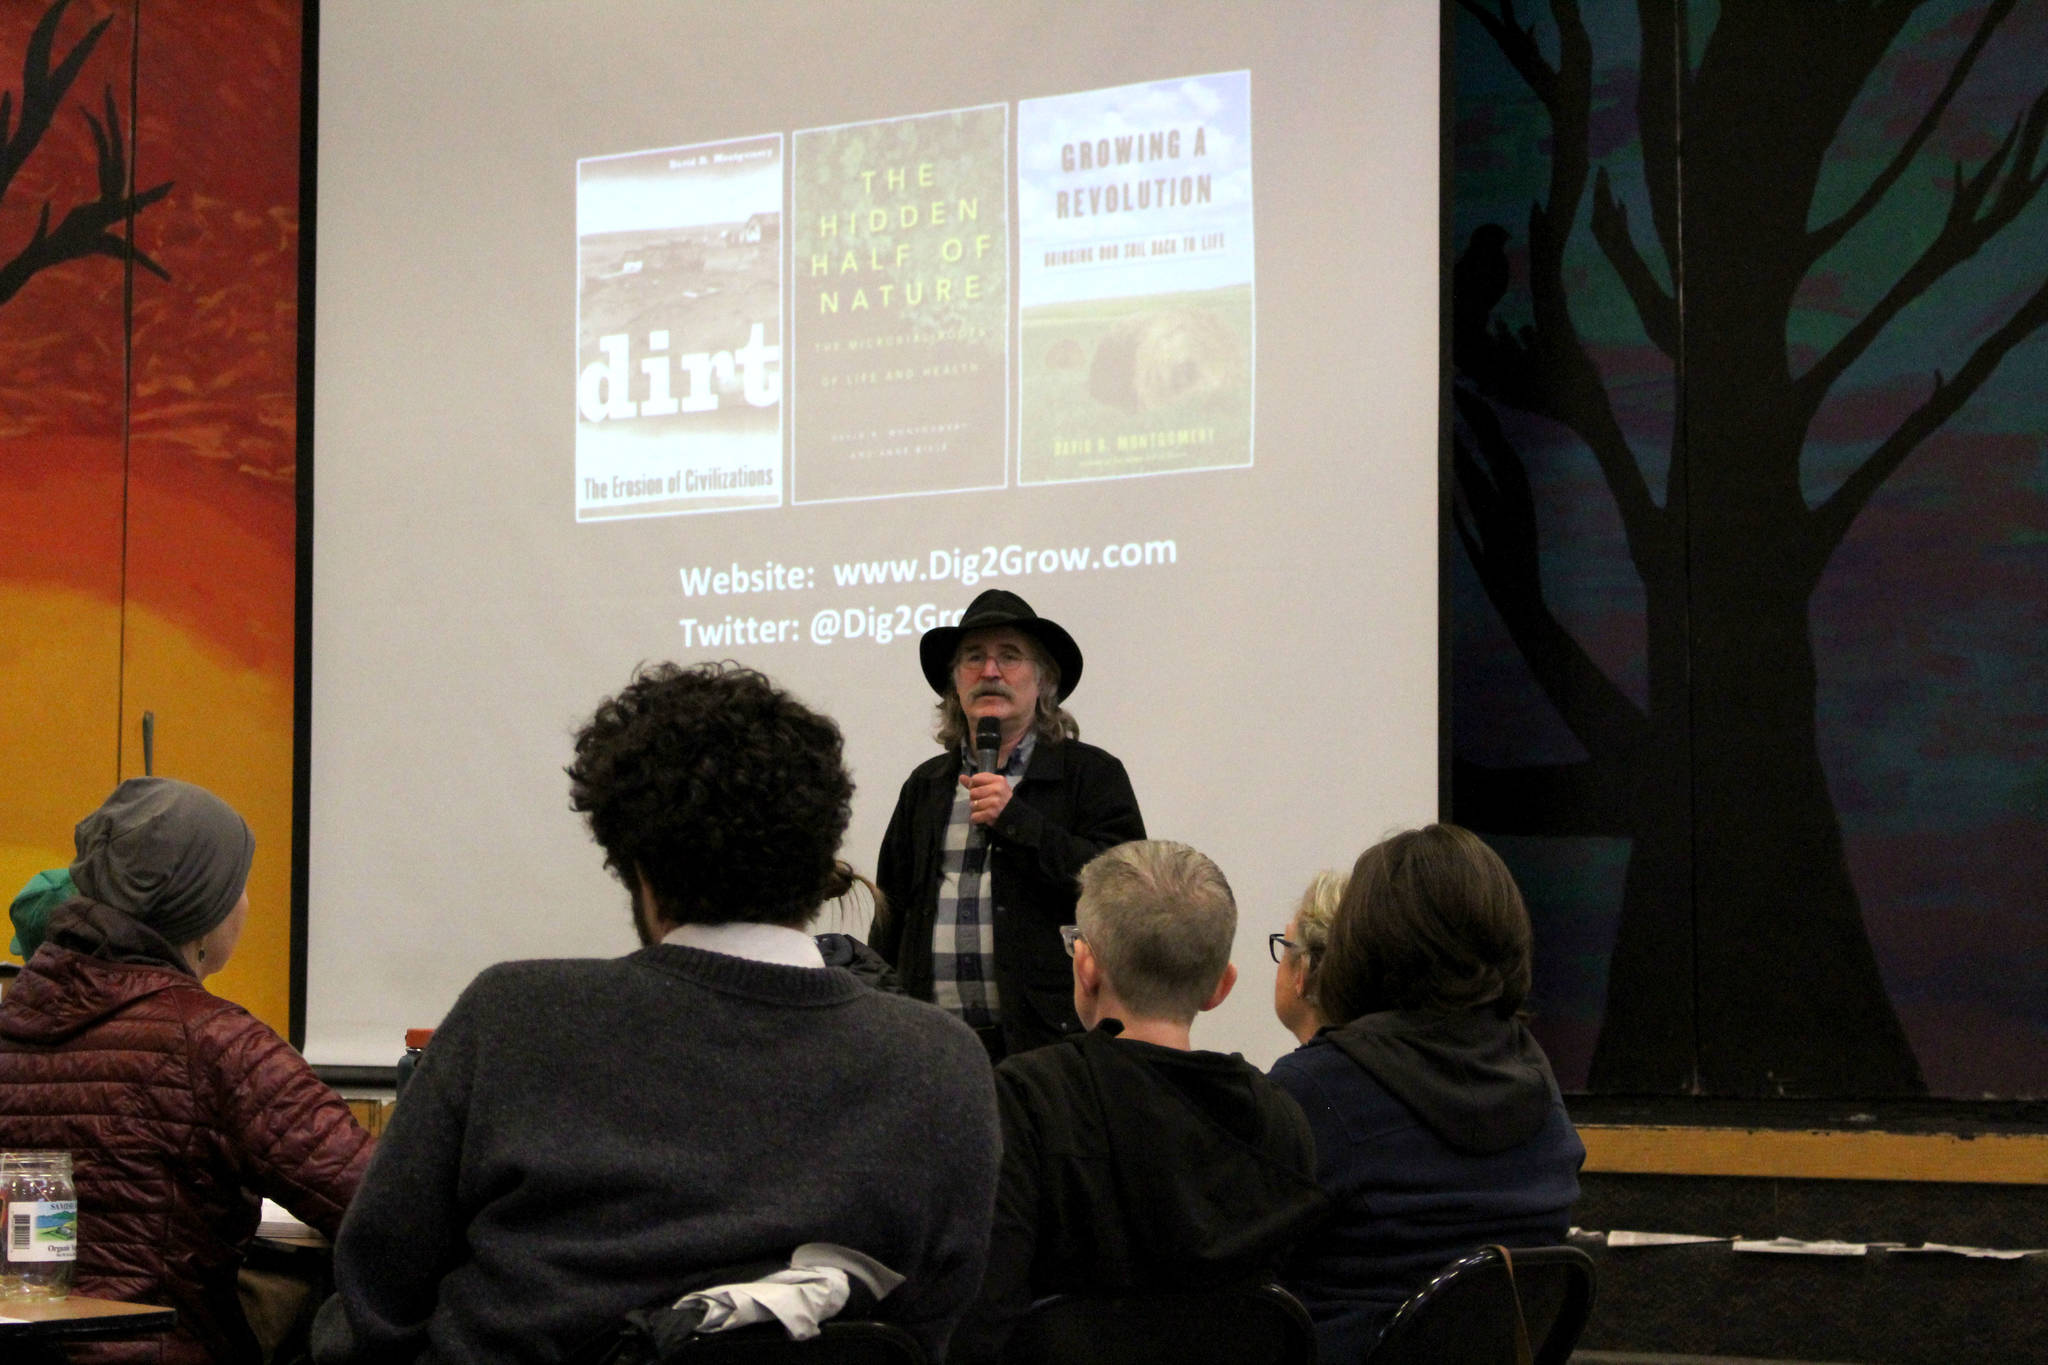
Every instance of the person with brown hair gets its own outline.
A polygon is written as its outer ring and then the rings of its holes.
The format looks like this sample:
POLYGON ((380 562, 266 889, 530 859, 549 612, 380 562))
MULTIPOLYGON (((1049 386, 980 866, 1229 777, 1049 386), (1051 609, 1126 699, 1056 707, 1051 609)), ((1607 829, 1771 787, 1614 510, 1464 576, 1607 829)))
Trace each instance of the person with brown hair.
POLYGON ((1394 835, 1361 854, 1330 923, 1329 941, 1315 977, 1315 1005, 1331 1025, 1276 1063, 1270 1075, 1300 1103, 1315 1134, 1319 1183, 1337 1205, 1332 1221, 1301 1244, 1282 1278, 1315 1319, 1322 1359, 1361 1359, 1395 1308, 1444 1264, 1484 1244, 1523 1246, 1563 1242, 1585 1150, 1568 1117, 1546 1056, 1523 1022, 1531 977, 1531 929, 1520 893, 1499 857, 1470 831, 1439 823, 1394 835))

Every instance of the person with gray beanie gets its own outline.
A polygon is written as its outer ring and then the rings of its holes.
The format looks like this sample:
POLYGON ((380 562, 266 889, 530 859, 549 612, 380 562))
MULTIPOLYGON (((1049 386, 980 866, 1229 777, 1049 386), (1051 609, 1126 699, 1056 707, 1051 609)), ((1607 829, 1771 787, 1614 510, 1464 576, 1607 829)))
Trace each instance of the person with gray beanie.
POLYGON ((127 780, 76 827, 71 898, 50 911, 44 937, 0 1007, 0 1148, 65 1149, 73 1158, 80 1219, 75 1288, 80 1294, 174 1307, 179 1323, 161 1337, 97 1346, 93 1361, 256 1363, 262 1354, 237 1297, 236 1268, 257 1227, 260 1195, 273 1198, 331 1237, 367 1165, 371 1141, 343 1102, 274 1031, 240 1007, 205 990, 203 980, 227 966, 250 910, 246 888, 256 844, 246 821, 219 797, 191 783, 145 776, 127 780))

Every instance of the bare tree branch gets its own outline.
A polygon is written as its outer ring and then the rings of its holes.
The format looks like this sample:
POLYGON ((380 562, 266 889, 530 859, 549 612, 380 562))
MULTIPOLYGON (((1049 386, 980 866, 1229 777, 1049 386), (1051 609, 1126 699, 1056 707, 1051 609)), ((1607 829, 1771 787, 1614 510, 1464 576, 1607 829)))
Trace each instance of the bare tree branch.
POLYGON ((1905 172, 1936 127, 1992 35, 2013 8, 2014 0, 1994 0, 1952 69, 1946 82, 1920 121, 1892 159, 1855 202, 1837 218, 1809 234, 1806 255, 1809 268, 1870 214, 1905 172))
POLYGON ((1678 274, 1681 200, 1678 148, 1679 121, 1689 76, 1683 58, 1683 34, 1674 0, 1638 0, 1640 39, 1637 111, 1641 150, 1653 228, 1675 281, 1678 274))
POLYGON ((1966 261, 2024 211, 2048 181, 2048 169, 2034 169, 2048 125, 2048 88, 2043 89, 1998 147, 1974 174, 1965 174, 1960 166, 1947 216, 1935 238, 1876 304, 1861 318, 1793 385, 1793 397, 1803 420, 1809 420, 1835 382, 1861 356, 1896 316, 1950 271, 1966 261))
POLYGON ((11 137, 7 135, 7 121, 12 108, 11 93, 0 99, 0 198, 4 196, 17 171, 40 142, 68 90, 102 34, 112 22, 112 15, 95 24, 54 69, 50 65, 56 30, 70 0, 55 0, 32 32, 25 52, 20 120, 11 137))
POLYGON ((1613 412, 1610 396, 1570 317, 1563 284, 1562 242, 1554 237, 1550 217, 1538 208, 1531 212, 1531 290, 1536 324, 1519 338, 1526 361, 1519 383, 1501 393, 1505 401, 1552 418, 1578 434, 1591 450, 1620 513, 1633 560, 1646 578, 1661 571, 1661 556, 1668 551, 1667 516, 1653 500, 1636 458, 1613 412))
POLYGON ((1490 13, 1475 0, 1459 0, 1459 4, 1485 29, 1517 72, 1546 106, 1553 106, 1557 95, 1557 72, 1544 61, 1533 35, 1533 25, 1524 26, 1520 23, 1513 0, 1497 0, 1495 10, 1490 13))
MULTIPOLYGON (((1654 502, 1612 408, 1605 386, 1572 322, 1564 276, 1564 252, 1587 181, 1592 57, 1590 40, 1575 0, 1552 0, 1561 60, 1554 71, 1547 67, 1548 106, 1553 128, 1551 174, 1546 200, 1531 206, 1529 222, 1530 287, 1534 324, 1515 337, 1500 331, 1466 352, 1484 360, 1483 368, 1467 372, 1482 391, 1511 405, 1552 417, 1577 433, 1590 446, 1620 512, 1633 558, 1646 577, 1661 570, 1661 557, 1668 552, 1667 518, 1654 502)), ((1477 0, 1461 0, 1504 46, 1527 46, 1521 60, 1531 60, 1535 40, 1515 19, 1512 4, 1502 0, 1497 18, 1473 8, 1477 0)))
POLYGON ((1812 514, 1809 542, 1804 554, 1806 573, 1816 578, 1876 490, 1892 475, 1919 444, 1954 414, 1986 381, 2009 352, 2048 323, 2048 282, 2044 282, 2001 327, 1979 345, 1953 379, 1944 379, 1937 371, 1933 392, 1812 514))
POLYGON ((1593 236, 1627 290, 1647 336, 1666 356, 1676 360, 1679 348, 1679 320, 1676 300, 1666 292, 1636 248, 1629 227, 1626 208, 1614 197, 1607 171, 1603 168, 1596 174, 1590 226, 1593 236))
POLYGON ((71 208, 54 232, 50 230, 51 205, 44 203, 31 241, 11 260, 0 266, 0 305, 11 299, 36 273, 64 262, 98 254, 134 263, 167 280, 171 278, 161 265, 111 229, 130 222, 135 214, 162 199, 173 186, 169 181, 135 194, 126 194, 128 175, 118 111, 110 88, 105 95, 105 123, 85 112, 97 150, 97 176, 101 197, 71 208))
POLYGON ((1648 723, 1642 711, 1619 689, 1550 610, 1542 591, 1534 497, 1525 466, 1485 400, 1462 390, 1456 393, 1457 406, 1480 450, 1454 434, 1453 462, 1457 493, 1452 523, 1486 592, 1546 696, 1581 743, 1596 757, 1618 757, 1639 743, 1648 723))
POLYGON ((1491 599, 1506 613, 1543 605, 1534 496, 1524 463, 1483 402, 1457 394, 1457 403, 1487 454, 1484 464, 1466 441, 1453 433, 1453 464, 1457 496, 1453 508, 1453 523, 1491 599))

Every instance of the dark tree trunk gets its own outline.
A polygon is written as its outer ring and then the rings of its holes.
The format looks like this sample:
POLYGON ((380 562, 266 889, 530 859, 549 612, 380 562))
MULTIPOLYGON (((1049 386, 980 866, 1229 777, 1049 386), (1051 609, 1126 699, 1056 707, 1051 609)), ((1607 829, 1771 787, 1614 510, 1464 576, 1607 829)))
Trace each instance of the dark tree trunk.
POLYGON ((1646 618, 1649 624, 1650 704, 1648 738, 1636 755, 1615 774, 1622 789, 1615 804, 1632 839, 1620 920, 1609 966, 1607 1001, 1587 1083, 1596 1091, 1646 1093, 1690 1092, 1697 1089, 1698 999, 1695 956, 1691 768, 1687 675, 1685 583, 1673 555, 1664 555, 1646 577, 1646 618))
POLYGON ((1691 734, 1685 793, 1666 775, 1648 777, 1594 1072, 1595 1089, 1670 1089, 1681 1040, 1653 1019, 1660 1008, 1693 1021, 1697 1037, 1684 1040, 1698 1068, 1683 1087, 1718 1094, 1902 1094, 1925 1088, 1880 976, 1842 852, 1840 830, 1819 758, 1808 600, 1819 572, 1800 472, 1807 423, 1787 365, 1787 320, 1807 263, 1808 216, 1827 145, 1905 13, 1810 5, 1728 3, 1704 55, 1685 115, 1685 318, 1679 441, 1685 480, 1672 493, 1685 518, 1685 600, 1648 602, 1652 632, 1679 616, 1688 622, 1684 685, 1652 704, 1656 729, 1691 734), (1688 906, 1690 942, 1683 941, 1665 897, 1688 906), (1691 1010, 1670 1009, 1671 997, 1689 986, 1691 1010), (1661 714, 1674 702, 1685 710, 1683 721, 1661 714))
POLYGON ((1724 601, 1699 613, 1694 662, 1694 710, 1701 742, 1694 754, 1694 899, 1702 1089, 1717 1094, 1900 1095, 1924 1090, 1919 1069, 1879 973, 1843 854, 1840 830, 1819 758, 1814 722, 1815 678, 1804 595, 1778 591, 1724 601))

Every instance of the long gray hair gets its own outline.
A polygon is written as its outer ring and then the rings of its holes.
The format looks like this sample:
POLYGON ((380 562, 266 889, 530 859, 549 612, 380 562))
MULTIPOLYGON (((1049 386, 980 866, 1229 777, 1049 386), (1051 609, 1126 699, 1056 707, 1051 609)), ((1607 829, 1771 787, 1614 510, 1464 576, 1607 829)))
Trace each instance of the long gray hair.
MULTIPOLYGON (((1024 638, 1036 672, 1038 689, 1033 726, 1040 738, 1052 742, 1078 739, 1080 731, 1077 721, 1061 706, 1058 698, 1061 679, 1059 668, 1039 642, 1027 634, 1017 632, 1024 638)), ((938 698, 935 709, 935 739, 942 748, 957 749, 970 742, 971 730, 958 695, 957 680, 961 650, 956 648, 949 670, 956 682, 938 698)))

